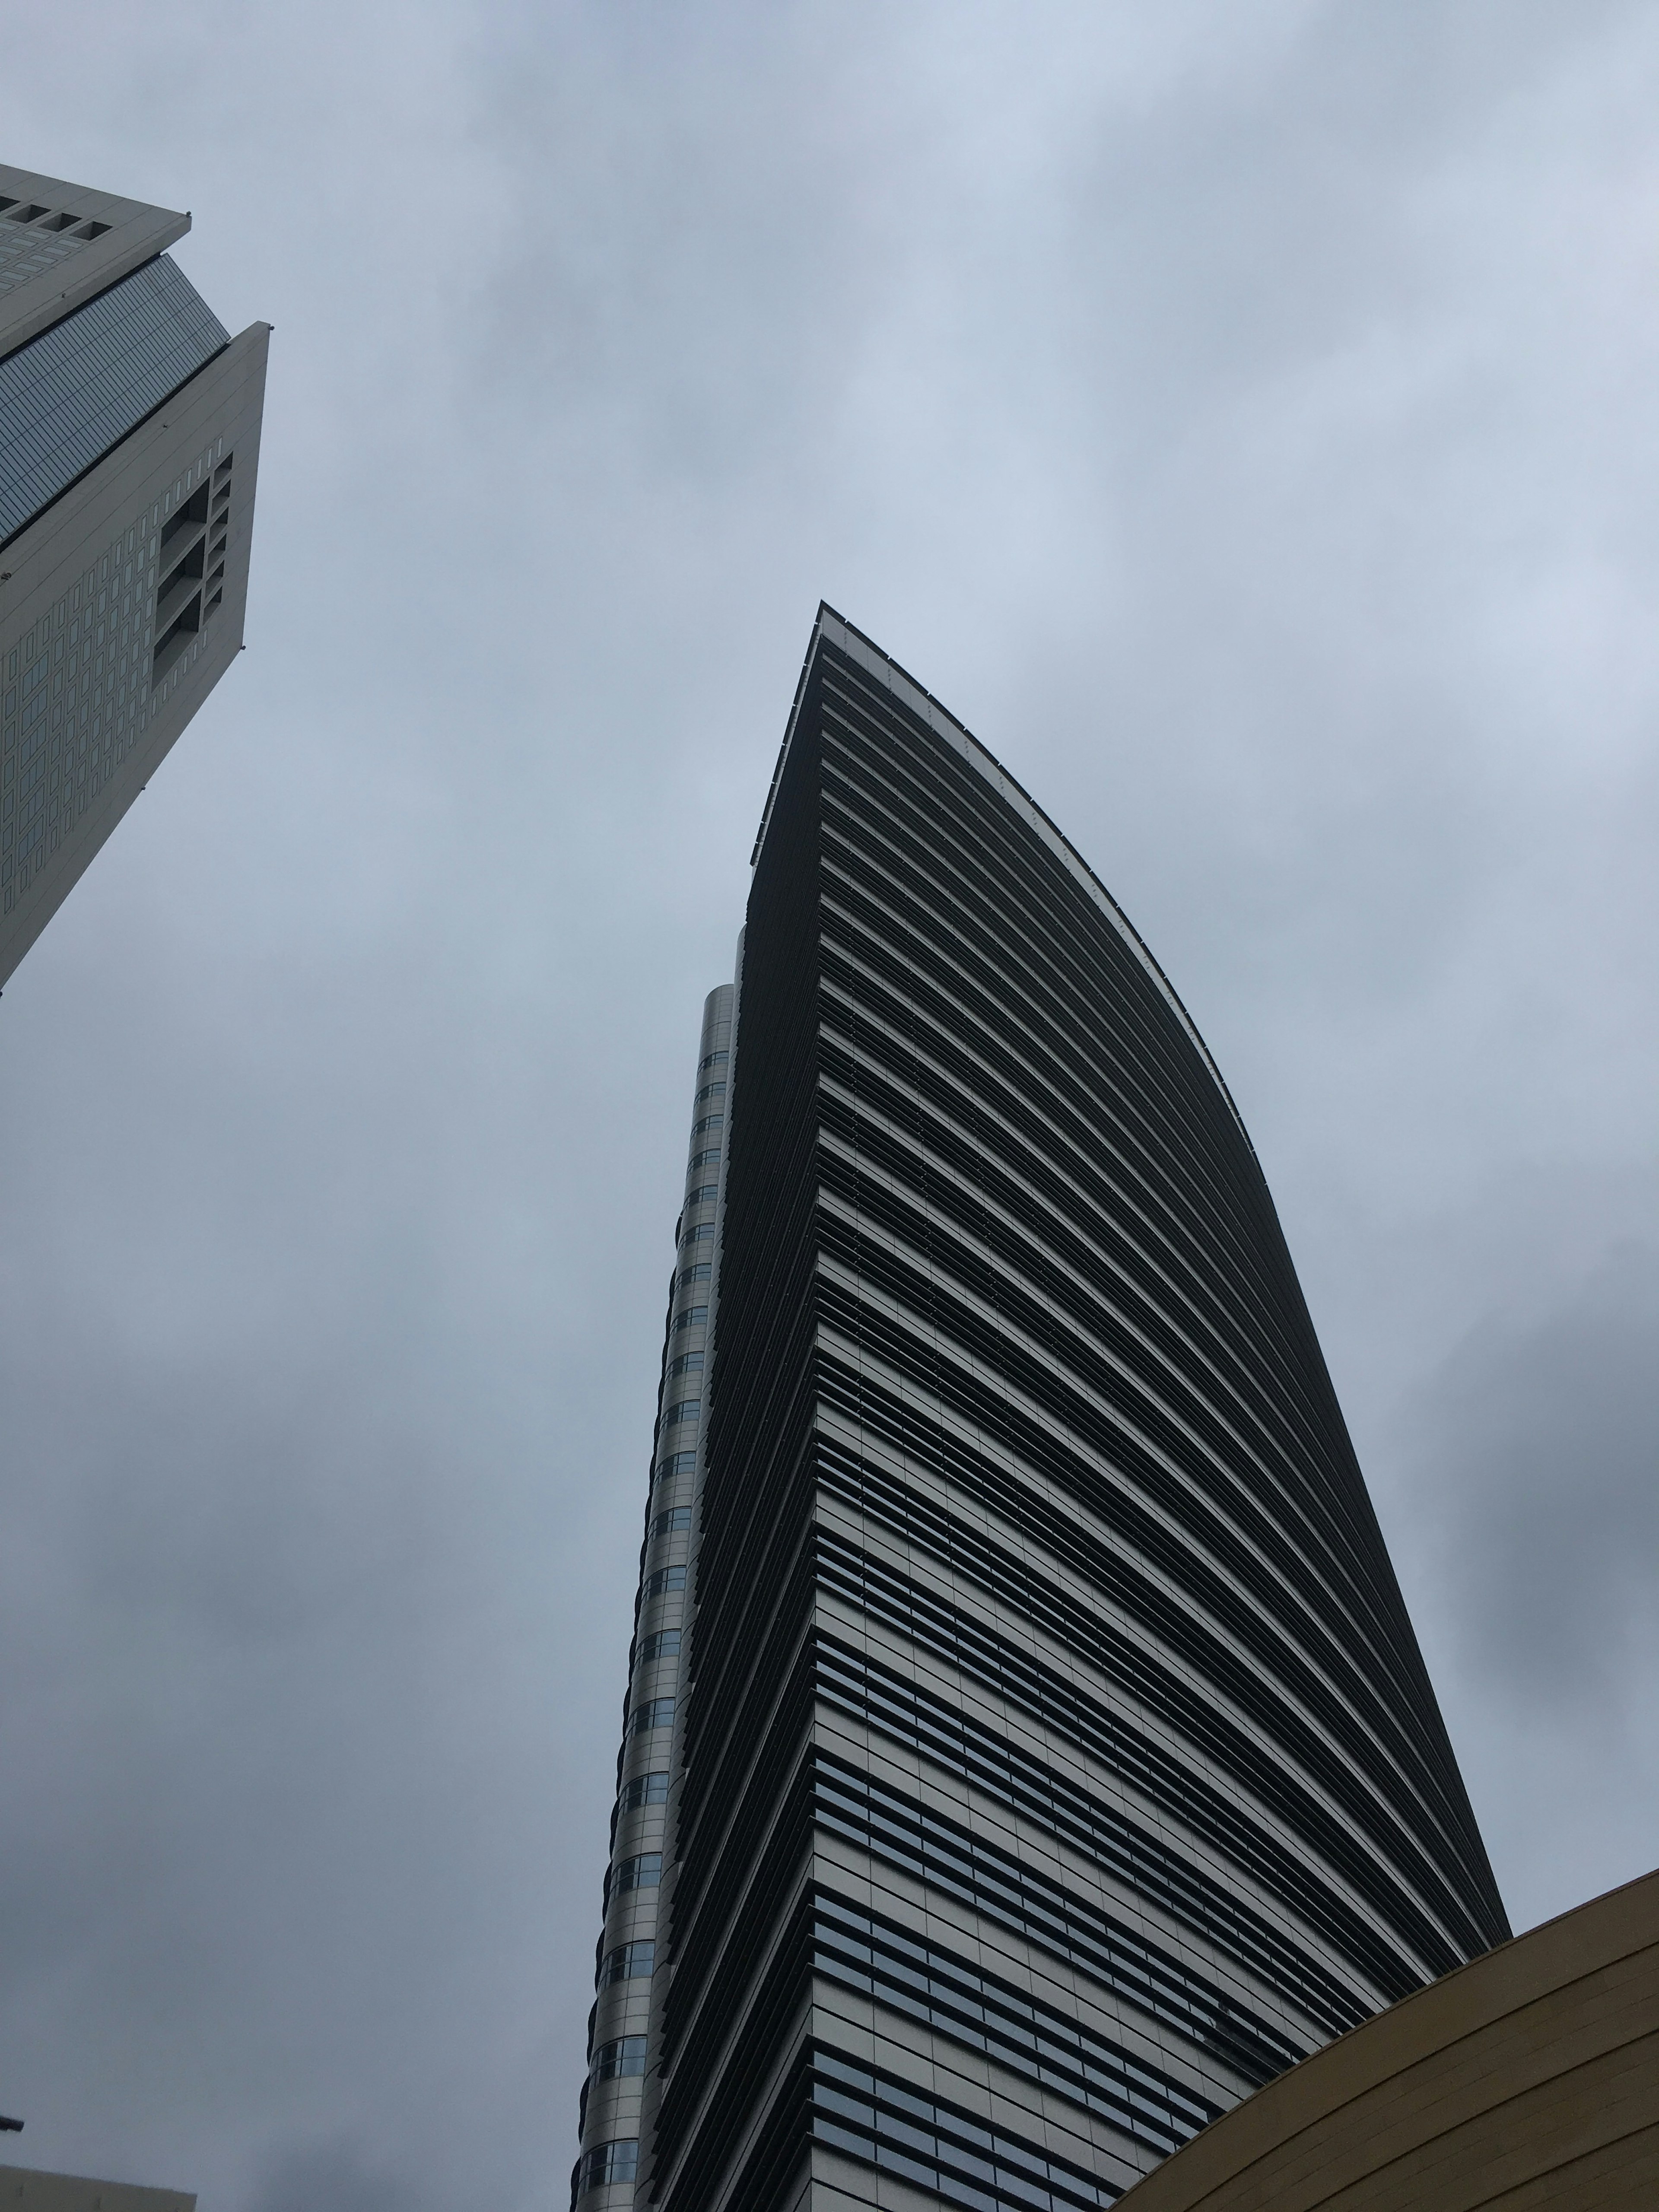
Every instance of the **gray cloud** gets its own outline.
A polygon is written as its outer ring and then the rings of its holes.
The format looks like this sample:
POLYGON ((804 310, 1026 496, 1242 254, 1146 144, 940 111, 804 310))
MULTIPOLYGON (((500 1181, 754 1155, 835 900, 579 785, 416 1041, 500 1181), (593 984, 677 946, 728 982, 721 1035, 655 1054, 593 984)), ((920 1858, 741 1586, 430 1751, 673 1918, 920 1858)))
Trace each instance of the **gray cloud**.
POLYGON ((1656 15, 1644 0, 1071 9, 853 4, 242 9, 168 0, 11 25, 0 103, 9 158, 196 210, 181 259, 222 316, 276 322, 248 650, 0 1004, 0 2087, 37 2162, 198 2187, 207 2212, 314 2201, 547 2205, 568 2170, 690 1057, 703 991, 728 973, 753 828, 819 593, 879 637, 1002 754, 1126 902, 1214 1046, 1267 1164, 1516 1921, 1566 1906, 1651 1858, 1659 1665, 1644 1632, 1641 1353, 1652 1292, 1596 1267, 1621 1239, 1651 1254, 1658 665, 1652 631, 1659 316, 1650 282, 1656 15))
POLYGON ((409 2212, 412 2197, 407 2179, 368 2166, 358 2148, 348 2142, 290 2149, 272 2160, 252 2201, 252 2212, 409 2212))
POLYGON ((1437 1523, 1450 1603, 1469 1656, 1493 1694, 1622 1706, 1634 1680, 1632 1662, 1654 1662, 1650 1649, 1659 1601, 1659 1253, 1642 1245, 1617 1247, 1562 1305, 1542 1318, 1493 1317, 1482 1322, 1428 1384, 1414 1419, 1427 1514, 1437 1523))

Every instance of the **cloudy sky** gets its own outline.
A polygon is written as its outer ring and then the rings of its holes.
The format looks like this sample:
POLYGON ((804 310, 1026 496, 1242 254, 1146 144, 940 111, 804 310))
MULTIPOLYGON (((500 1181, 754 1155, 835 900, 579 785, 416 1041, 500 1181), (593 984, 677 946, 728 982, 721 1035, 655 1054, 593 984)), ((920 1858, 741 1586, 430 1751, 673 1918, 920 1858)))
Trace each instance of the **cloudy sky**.
POLYGON ((27 2160, 199 2190, 205 2212, 558 2212, 568 2174, 661 1320, 702 996, 729 973, 753 832, 817 600, 825 596, 948 702, 1055 816, 1148 937, 1216 1052, 1263 1157, 1517 1927, 1645 1870, 1659 1855, 1659 1210, 1656 1200, 1659 631, 1659 6, 1652 0, 544 0, 544 5, 88 4, 9 17, 0 102, 3 159, 195 213, 178 258, 228 325, 275 324, 246 652, 4 994, 0 1042, 0 2109, 25 2114, 27 2160))

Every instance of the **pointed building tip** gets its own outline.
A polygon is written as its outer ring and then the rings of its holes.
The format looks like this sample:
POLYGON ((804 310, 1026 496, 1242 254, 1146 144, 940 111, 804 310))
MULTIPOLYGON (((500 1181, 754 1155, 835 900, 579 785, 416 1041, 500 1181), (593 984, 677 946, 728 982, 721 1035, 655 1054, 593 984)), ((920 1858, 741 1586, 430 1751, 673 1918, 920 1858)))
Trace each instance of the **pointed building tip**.
POLYGON ((1202 1058, 1254 1156, 1254 1147, 1230 1091, 1189 1013, 1145 940, 1097 875, 1046 813, 983 743, 925 686, 872 638, 821 598, 750 860, 751 870, 758 864, 814 662, 827 629, 832 624, 841 634, 836 643, 981 775, 1056 856, 1110 918, 1139 962, 1146 969, 1202 1058))

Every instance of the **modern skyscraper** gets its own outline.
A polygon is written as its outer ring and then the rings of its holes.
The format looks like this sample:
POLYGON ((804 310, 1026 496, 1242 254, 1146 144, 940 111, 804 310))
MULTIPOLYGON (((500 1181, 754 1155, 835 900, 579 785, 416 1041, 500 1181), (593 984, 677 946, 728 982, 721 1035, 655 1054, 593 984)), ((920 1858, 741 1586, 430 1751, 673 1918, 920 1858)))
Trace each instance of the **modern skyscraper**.
POLYGON ((0 982, 3 986, 241 647, 269 330, 258 322, 233 340, 164 250, 190 228, 190 216, 0 165, 0 982))
POLYGON ((706 1008, 666 1342, 574 2199, 587 2212, 770 2212, 799 2203, 1093 2212, 1261 2083, 1508 1933, 1501 1902, 1255 1156, 1218 1070, 1158 965, 1080 858, 983 747, 867 639, 821 610, 758 836, 738 978, 706 1008))

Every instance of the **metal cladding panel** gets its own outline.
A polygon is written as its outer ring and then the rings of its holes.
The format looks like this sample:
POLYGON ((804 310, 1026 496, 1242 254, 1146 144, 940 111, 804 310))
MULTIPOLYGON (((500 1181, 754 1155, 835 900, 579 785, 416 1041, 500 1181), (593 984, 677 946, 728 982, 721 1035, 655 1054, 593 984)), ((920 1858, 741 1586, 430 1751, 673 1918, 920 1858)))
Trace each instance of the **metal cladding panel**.
POLYGON ((4 356, 178 240, 191 228, 189 214, 141 203, 67 180, 0 163, 0 358, 4 356))
POLYGON ((590 2212, 617 2212, 633 2202, 646 2093, 651 1992, 660 1936, 680 1674, 690 1613, 690 1583, 705 1382, 714 1304, 719 1209, 735 994, 729 984, 711 992, 705 1005, 692 1098, 685 1190, 675 1230, 676 1258, 671 1275, 629 1665, 595 1966, 595 1998, 587 2025, 588 2071, 580 2092, 578 2158, 571 2177, 571 2198, 590 2212))
POLYGON ((168 256, 149 262, 0 362, 0 549, 228 343, 228 333, 168 256))
POLYGON ((22 531, 0 556, 0 986, 4 984, 242 647, 270 329, 258 323, 241 333, 22 531))
POLYGON ((640 2134, 639 2194, 681 2212, 760 2212, 811 2191, 988 2208, 1099 2206, 1285 2068, 1508 1934, 1504 1911, 1257 1161, 1218 1074, 1158 964, 1051 823, 935 702, 826 609, 816 632, 759 840, 739 979, 690 1562, 640 2134))

